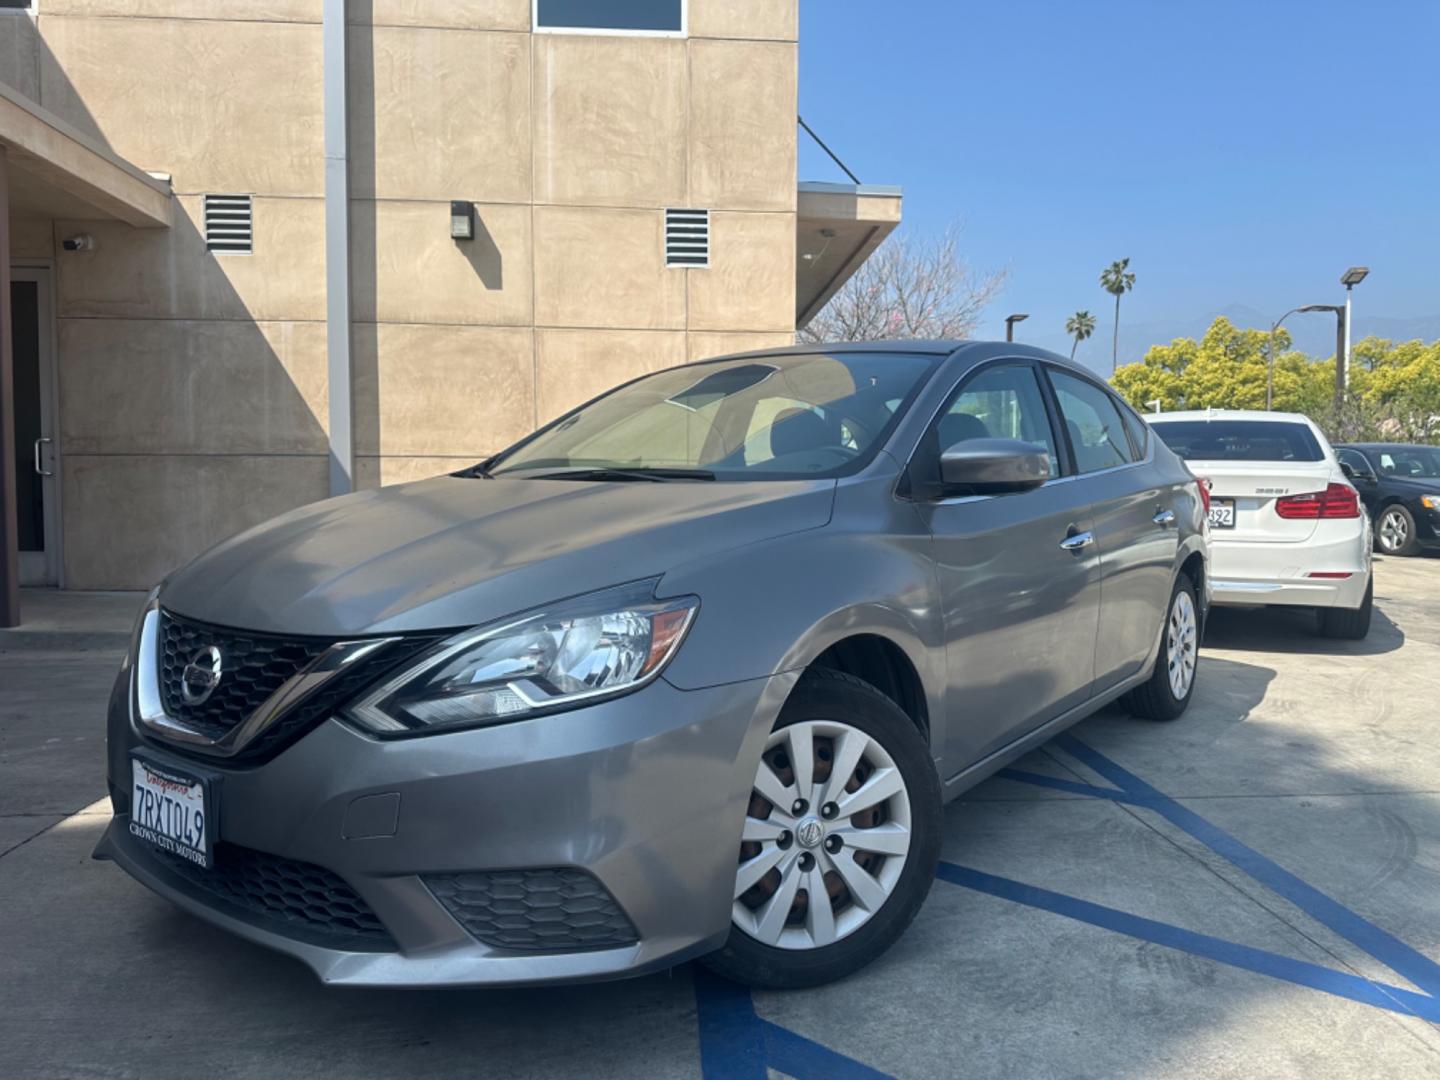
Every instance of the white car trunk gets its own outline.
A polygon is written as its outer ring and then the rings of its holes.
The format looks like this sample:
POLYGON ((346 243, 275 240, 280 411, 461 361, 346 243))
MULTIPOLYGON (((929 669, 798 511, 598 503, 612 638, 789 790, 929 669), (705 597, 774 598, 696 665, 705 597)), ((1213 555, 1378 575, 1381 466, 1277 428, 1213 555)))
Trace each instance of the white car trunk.
POLYGON ((1214 542, 1236 541, 1253 542, 1298 543, 1310 539, 1319 523, 1317 519, 1287 519, 1279 516, 1274 505, 1280 497, 1325 491, 1333 479, 1331 465, 1325 460, 1310 462, 1189 460, 1187 464, 1194 474, 1211 480, 1212 508, 1223 500, 1232 500, 1234 507, 1234 526, 1229 528, 1212 525, 1211 538, 1214 542))

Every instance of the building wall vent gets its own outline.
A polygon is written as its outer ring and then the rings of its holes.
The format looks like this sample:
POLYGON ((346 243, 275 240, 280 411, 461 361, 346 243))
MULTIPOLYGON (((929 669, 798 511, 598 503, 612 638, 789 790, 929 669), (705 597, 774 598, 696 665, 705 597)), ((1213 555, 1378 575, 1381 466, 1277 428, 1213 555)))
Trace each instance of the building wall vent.
POLYGON ((666 210, 665 253, 667 266, 700 268, 709 267, 710 243, 710 211, 702 209, 681 209, 671 208, 666 210))
POLYGON ((252 198, 248 195, 229 195, 207 194, 204 198, 205 231, 207 251, 231 254, 248 254, 252 252, 252 198))

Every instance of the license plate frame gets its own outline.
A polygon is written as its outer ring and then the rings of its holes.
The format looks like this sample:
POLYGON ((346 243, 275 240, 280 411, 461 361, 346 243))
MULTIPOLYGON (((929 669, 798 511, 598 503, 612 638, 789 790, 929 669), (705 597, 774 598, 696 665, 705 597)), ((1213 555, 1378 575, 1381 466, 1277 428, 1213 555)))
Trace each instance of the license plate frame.
POLYGON ((1235 499, 1211 497, 1208 515, 1209 526, 1213 529, 1235 529, 1235 499))
POLYGON ((214 868, 214 849, 219 820, 219 786, 215 777, 191 768, 173 765, 141 752, 131 751, 130 806, 129 832, 132 836, 156 850, 184 859, 200 869, 208 871, 214 868))

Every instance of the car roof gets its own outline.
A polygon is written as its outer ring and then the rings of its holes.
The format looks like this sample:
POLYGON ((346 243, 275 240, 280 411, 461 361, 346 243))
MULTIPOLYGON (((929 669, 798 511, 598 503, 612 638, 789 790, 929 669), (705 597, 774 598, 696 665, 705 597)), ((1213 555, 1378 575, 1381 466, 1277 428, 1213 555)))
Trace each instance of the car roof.
POLYGON ((1308 417, 1300 413, 1254 410, 1208 409, 1145 414, 1145 419, 1153 424, 1174 421, 1244 420, 1249 421, 1301 423, 1308 425, 1312 423, 1308 417))
POLYGON ((896 353, 929 355, 949 358, 963 354, 982 353, 982 360, 996 356, 1004 357, 1040 359, 1103 383, 1105 377, 1059 354, 1034 346, 1011 342, 958 339, 883 340, 856 342, 819 342, 767 348, 707 357, 695 362, 702 363, 713 361, 795 355, 873 353, 896 353))

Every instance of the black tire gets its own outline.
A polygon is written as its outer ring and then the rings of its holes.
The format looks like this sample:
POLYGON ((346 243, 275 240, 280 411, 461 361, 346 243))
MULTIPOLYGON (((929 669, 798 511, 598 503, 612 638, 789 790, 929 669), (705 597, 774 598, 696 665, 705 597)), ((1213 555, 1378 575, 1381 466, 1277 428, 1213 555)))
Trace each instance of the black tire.
POLYGON ((1361 640, 1367 637, 1371 626, 1373 610, 1373 575, 1368 582, 1361 606, 1357 609, 1329 608, 1320 610, 1320 633, 1327 638, 1347 640, 1361 640))
POLYGON ((1376 549, 1384 555, 1406 557, 1417 554, 1419 547, 1414 516, 1406 507, 1400 504, 1392 504, 1382 508, 1375 521, 1374 532, 1374 541, 1376 549), (1399 543, 1387 539, 1384 533, 1386 517, 1394 516, 1396 525, 1402 536, 1399 543))
POLYGON ((733 925, 725 947, 701 961, 722 976, 754 988, 791 989, 818 985, 841 979, 862 968, 886 951, 909 926, 929 893, 939 858, 943 819, 940 781, 928 746, 914 722, 888 698, 862 679, 829 669, 817 668, 807 671, 790 695, 775 725, 777 730, 802 721, 833 720, 855 727, 880 743, 899 769, 909 795, 911 844, 905 865, 891 895, 864 924, 832 944, 802 951, 765 945, 733 925))
POLYGON ((1156 721, 1171 721, 1180 717, 1186 710, 1193 696, 1199 672, 1198 661, 1200 635, 1203 628, 1200 624, 1200 609, 1193 584, 1187 575, 1181 574, 1177 579, 1166 607, 1165 619, 1154 666, 1148 680, 1124 696, 1121 701, 1122 706, 1135 716, 1156 721), (1182 594, 1187 596, 1196 618, 1195 639, 1196 668, 1183 697, 1177 697, 1170 685, 1168 643, 1171 619, 1182 594))

